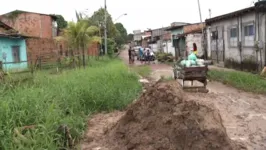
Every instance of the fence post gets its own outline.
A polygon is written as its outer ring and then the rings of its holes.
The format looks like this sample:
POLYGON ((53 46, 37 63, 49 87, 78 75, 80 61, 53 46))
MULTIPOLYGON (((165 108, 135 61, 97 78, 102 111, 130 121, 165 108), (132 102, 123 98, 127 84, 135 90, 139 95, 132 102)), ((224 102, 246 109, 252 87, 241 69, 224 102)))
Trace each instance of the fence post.
POLYGON ((42 64, 41 58, 40 56, 39 58, 39 62, 40 70, 42 70, 42 65, 41 62, 42 64))

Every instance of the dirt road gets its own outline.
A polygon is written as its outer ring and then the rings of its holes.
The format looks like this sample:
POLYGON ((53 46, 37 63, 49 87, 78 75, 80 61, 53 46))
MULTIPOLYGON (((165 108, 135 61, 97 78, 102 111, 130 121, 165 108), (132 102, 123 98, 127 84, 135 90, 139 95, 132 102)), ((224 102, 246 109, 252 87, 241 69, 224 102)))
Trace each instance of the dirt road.
MULTIPOLYGON (((209 102, 213 103, 220 111, 224 124, 231 139, 239 141, 246 143, 249 149, 264 150, 266 149, 266 96, 260 95, 244 92, 217 82, 209 82, 207 88, 211 91, 207 94, 198 94, 196 93, 190 94, 190 96, 200 100, 209 102)), ((151 64, 152 72, 151 77, 156 80, 161 77, 159 76, 171 77, 173 76, 172 67, 162 64, 151 64)), ((121 54, 121 58, 126 61, 128 61, 127 52, 123 51, 121 54)), ((141 63, 137 62, 135 63, 138 65, 141 63)))
MULTIPOLYGON (((207 94, 199 93, 191 93, 188 95, 192 98, 214 104, 219 110, 223 120, 223 123, 226 128, 227 132, 231 139, 242 142, 246 145, 248 149, 253 150, 266 150, 266 96, 260 95, 244 92, 217 82, 209 82, 207 88, 211 91, 207 94)), ((99 127, 95 126, 91 126, 92 129, 88 131, 88 136, 96 134, 99 130, 103 130, 103 125, 106 129, 107 126, 116 122, 123 113, 124 112, 115 112, 116 115, 105 114, 100 114, 95 116, 90 122, 97 122, 101 125, 99 127)), ((170 77, 173 75, 171 66, 163 64, 151 64, 150 66, 152 70, 151 79, 158 80, 161 76, 170 77)), ((123 51, 119 56, 128 64, 128 58, 127 51, 123 51)), ((138 62, 135 62, 135 65, 142 65, 138 62)))

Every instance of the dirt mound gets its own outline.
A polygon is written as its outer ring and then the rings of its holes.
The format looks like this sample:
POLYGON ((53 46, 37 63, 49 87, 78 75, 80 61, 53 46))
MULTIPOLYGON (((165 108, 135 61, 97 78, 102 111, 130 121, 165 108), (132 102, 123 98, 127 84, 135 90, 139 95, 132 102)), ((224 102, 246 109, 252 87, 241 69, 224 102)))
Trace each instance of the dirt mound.
POLYGON ((193 100, 186 100, 185 95, 177 84, 174 82, 161 83, 161 82, 154 85, 143 94, 137 102, 129 106, 126 113, 115 126, 108 131, 107 132, 103 143, 107 143, 105 146, 113 150, 190 150, 214 150, 230 150, 239 149, 234 142, 230 140, 223 125, 219 112, 215 109, 206 105, 193 100))

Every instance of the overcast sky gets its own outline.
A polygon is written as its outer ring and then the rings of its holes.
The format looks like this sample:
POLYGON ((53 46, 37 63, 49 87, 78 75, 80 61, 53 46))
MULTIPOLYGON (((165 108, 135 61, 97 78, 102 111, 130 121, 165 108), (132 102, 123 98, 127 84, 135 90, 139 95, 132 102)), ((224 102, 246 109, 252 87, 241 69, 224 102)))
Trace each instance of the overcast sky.
MULTIPOLYGON (((139 29, 144 30, 148 28, 157 28, 169 26, 173 22, 182 22, 195 23, 200 21, 198 10, 197 0, 107 0, 107 8, 109 12, 112 16, 114 20, 122 14, 127 13, 128 15, 120 18, 117 22, 122 22, 129 33, 134 30, 139 29)), ((91 15, 95 11, 100 8, 104 6, 104 0, 35 0, 9 0, 2 2, 5 5, 1 5, 0 14, 6 13, 15 9, 36 12, 48 14, 62 14, 67 21, 75 20, 75 9, 79 11, 88 10, 87 13, 91 15)), ((204 20, 209 17, 209 9, 213 10, 212 11, 212 17, 247 7, 253 6, 252 2, 256 0, 200 0, 201 4, 202 18, 204 20)))

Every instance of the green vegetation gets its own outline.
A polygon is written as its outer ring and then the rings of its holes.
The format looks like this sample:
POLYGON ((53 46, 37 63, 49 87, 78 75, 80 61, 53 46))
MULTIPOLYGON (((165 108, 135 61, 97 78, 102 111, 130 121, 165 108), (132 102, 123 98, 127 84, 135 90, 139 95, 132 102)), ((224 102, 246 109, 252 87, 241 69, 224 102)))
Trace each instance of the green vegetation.
POLYGON ((124 44, 126 44, 127 40, 127 31, 124 27, 122 23, 116 23, 115 26, 117 30, 117 34, 115 38, 115 42, 116 42, 119 48, 122 48, 120 47, 124 44))
POLYGON ((172 53, 158 52, 155 54, 158 61, 161 62, 165 63, 172 62, 174 61, 174 57, 173 57, 172 53))
POLYGON ((59 74, 52 75, 47 72, 37 72, 31 80, 24 81, 20 86, 16 86, 12 83, 6 82, 0 86, 0 149, 6 150, 17 149, 15 150, 34 149, 60 149, 66 147, 63 142, 65 141, 62 130, 57 130, 65 126, 69 128, 71 136, 77 143, 83 133, 86 126, 86 119, 90 114, 101 111, 111 111, 115 109, 121 110, 137 97, 141 90, 141 86, 135 73, 129 72, 127 67, 119 60, 105 59, 102 58, 98 61, 90 59, 90 66, 85 69, 80 69, 65 71, 59 74))
POLYGON ((210 79, 222 82, 223 83, 228 84, 232 86, 243 90, 249 92, 253 92, 257 93, 266 94, 266 80, 262 78, 262 77, 258 75, 245 72, 235 71, 226 71, 214 70, 210 70, 208 74, 210 78, 210 79))
POLYGON ((65 20, 63 16, 61 15, 54 15, 52 16, 56 16, 56 21, 59 29, 64 29, 68 26, 68 22, 66 21, 65 20))
POLYGON ((143 77, 148 77, 150 74, 152 70, 151 70, 150 66, 135 66, 131 68, 133 69, 132 70, 143 77))
POLYGON ((131 34, 131 33, 127 35, 127 43, 129 41, 133 41, 134 39, 134 34, 131 34))

